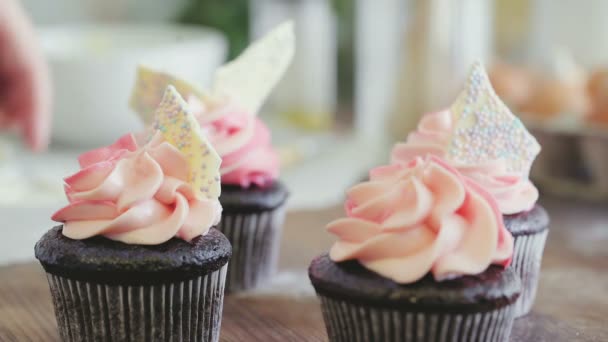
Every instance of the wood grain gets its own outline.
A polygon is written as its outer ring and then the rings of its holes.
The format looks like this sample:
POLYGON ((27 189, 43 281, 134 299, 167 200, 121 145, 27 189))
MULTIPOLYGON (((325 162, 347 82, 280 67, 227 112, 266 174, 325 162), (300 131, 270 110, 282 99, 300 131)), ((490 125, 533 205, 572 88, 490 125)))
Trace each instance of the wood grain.
MULTIPOLYGON (((546 200, 545 204, 553 221, 545 254, 538 298, 532 314, 517 321, 513 332, 512 341, 608 341, 608 247, 608 214, 603 207, 552 200, 546 200)), ((318 302, 313 296, 296 297, 286 296, 230 296, 225 299, 221 341, 327 341, 318 302)), ((45 277, 39 264, 31 263, 0 267, 0 341, 58 341, 55 319, 45 277)), ((281 254, 281 268, 303 273, 313 256, 327 250, 333 239, 323 231, 325 223, 341 214, 341 208, 332 208, 327 210, 291 213, 287 219, 281 254)))

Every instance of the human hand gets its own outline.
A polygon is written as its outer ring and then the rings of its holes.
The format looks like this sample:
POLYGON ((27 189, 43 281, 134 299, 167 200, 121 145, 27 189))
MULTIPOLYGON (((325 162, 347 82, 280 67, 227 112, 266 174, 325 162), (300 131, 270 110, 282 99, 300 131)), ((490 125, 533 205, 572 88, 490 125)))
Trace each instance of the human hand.
POLYGON ((17 127, 30 147, 35 150, 43 150, 48 146, 51 108, 51 89, 48 69, 39 46, 32 26, 17 0, 0 0, 0 128, 10 128, 17 127))

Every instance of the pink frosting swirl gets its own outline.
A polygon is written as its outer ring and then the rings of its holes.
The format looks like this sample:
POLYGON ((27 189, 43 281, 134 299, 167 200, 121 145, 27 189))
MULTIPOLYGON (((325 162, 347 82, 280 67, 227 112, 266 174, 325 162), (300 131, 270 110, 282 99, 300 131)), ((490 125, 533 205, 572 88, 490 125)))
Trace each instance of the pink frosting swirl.
POLYGON ((140 148, 132 134, 128 134, 120 138, 114 145, 86 152, 78 158, 82 170, 65 179, 65 191, 70 204, 55 213, 51 219, 64 223, 63 234, 71 239, 84 239, 97 235, 130 244, 153 245, 162 243, 174 237, 189 241, 197 236, 206 234, 211 227, 219 222, 222 210, 218 200, 198 199, 187 181, 189 166, 183 155, 157 133, 150 142, 140 148))
POLYGON ((204 105, 195 98, 190 98, 189 101, 203 130, 218 153, 222 158, 222 163, 220 171, 222 184, 238 185, 246 189, 253 184, 262 187, 268 185, 278 178, 280 165, 278 155, 271 145, 271 138, 269 130, 265 124, 253 114, 246 112, 231 104, 227 103, 217 105, 209 111, 204 110, 204 105))
POLYGON ((347 217, 336 220, 328 225, 328 230, 340 238, 330 249, 330 258, 337 262, 356 259, 365 267, 399 283, 411 283, 417 281, 430 271, 438 281, 463 275, 481 273, 492 263, 507 266, 510 262, 513 251, 513 239, 504 226, 502 217, 492 197, 472 181, 464 177, 437 157, 430 156, 425 159, 416 158, 408 164, 398 163, 373 169, 370 173, 370 180, 355 186, 348 191, 346 205, 347 217))
MULTIPOLYGON (((503 214, 512 214, 530 210, 538 199, 538 191, 529 180, 526 174, 508 172, 506 162, 500 159, 495 159, 482 164, 470 165, 456 164, 452 165, 461 173, 472 179, 491 194, 497 202, 500 210, 503 214)), ((405 143, 396 144, 392 152, 392 163, 409 162, 415 158, 430 154, 449 161, 447 151, 450 139, 454 129, 454 122, 448 110, 427 114, 422 118, 416 130, 409 135, 405 143)))

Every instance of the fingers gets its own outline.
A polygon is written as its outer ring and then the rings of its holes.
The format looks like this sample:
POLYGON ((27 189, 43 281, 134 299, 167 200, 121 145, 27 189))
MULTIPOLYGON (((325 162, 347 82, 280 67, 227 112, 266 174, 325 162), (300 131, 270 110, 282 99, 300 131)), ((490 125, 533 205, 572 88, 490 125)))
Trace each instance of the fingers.
POLYGON ((17 3, 9 0, 0 15, 0 79, 2 83, 0 90, 0 127, 14 124, 18 125, 26 141, 31 148, 37 151, 45 149, 48 145, 49 138, 51 101, 51 91, 49 73, 31 24, 17 3))
POLYGON ((49 138, 50 114, 50 89, 46 71, 39 66, 35 65, 31 65, 17 73, 12 82, 9 90, 7 90, 4 106, 9 115, 3 116, 5 124, 9 126, 14 125, 18 127, 30 148, 36 151, 43 151, 48 145, 49 138))
POLYGON ((0 95, 0 128, 12 128, 16 126, 21 132, 27 143, 33 150, 38 151, 44 150, 48 146, 50 119, 50 89, 48 75, 44 65, 32 64, 18 67, 14 66, 10 72, 5 72, 4 76, 6 80, 0 95))
POLYGON ((27 81, 22 89, 26 91, 18 96, 24 100, 23 111, 19 117, 22 131, 25 138, 31 148, 36 151, 42 151, 48 146, 50 129, 51 88, 46 65, 42 63, 38 63, 34 65, 28 71, 29 75, 23 78, 27 81))
POLYGON ((7 114, 5 114, 5 111, 0 108, 0 129, 6 129, 11 127, 14 123, 14 121, 12 117, 7 114))

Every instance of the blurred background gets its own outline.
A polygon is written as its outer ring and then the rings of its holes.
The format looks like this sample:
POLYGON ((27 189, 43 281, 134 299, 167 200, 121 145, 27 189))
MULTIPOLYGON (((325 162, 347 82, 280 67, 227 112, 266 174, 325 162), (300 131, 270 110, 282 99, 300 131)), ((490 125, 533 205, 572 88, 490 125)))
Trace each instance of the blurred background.
POLYGON ((0 217, 24 233, 4 241, 7 247, 0 249, 0 262, 31 257, 32 245, 49 226, 49 215, 64 202, 61 178, 77 169, 75 156, 83 150, 110 143, 126 132, 142 128, 127 102, 139 62, 159 68, 204 86, 208 84, 214 69, 240 52, 250 41, 286 19, 295 19, 297 44, 295 60, 260 115, 272 128, 274 144, 279 148, 283 166, 282 178, 291 190, 290 207, 301 210, 329 207, 341 202, 345 188, 365 176, 368 167, 388 160, 389 143, 404 139, 423 113, 444 108, 455 98, 470 64, 477 59, 485 63, 498 94, 523 119, 545 147, 532 173, 542 190, 563 196, 601 202, 608 198, 608 163, 603 127, 608 121, 608 47, 604 38, 608 33, 608 2, 601 0, 563 0, 558 2, 546 0, 324 0, 25 0, 21 1, 34 22, 52 73, 54 96, 52 143, 49 152, 31 155, 10 133, 0 134, 0 217))

